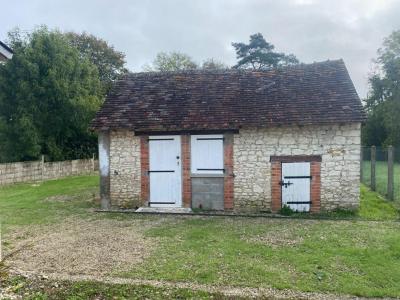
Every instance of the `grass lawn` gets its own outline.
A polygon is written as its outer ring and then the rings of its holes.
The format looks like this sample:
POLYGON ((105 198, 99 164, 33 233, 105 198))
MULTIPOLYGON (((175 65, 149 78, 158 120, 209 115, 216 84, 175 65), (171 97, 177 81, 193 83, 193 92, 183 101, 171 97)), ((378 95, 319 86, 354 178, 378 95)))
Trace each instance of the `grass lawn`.
POLYGON ((161 249, 143 264, 124 275, 136 278, 145 278, 172 281, 191 281, 204 284, 261 287, 271 286, 280 289, 288 288, 304 291, 321 291, 368 296, 400 296, 400 224, 396 222, 313 221, 309 220, 261 220, 215 218, 211 219, 188 219, 178 225, 174 224, 150 230, 148 235, 162 239, 161 249))
POLYGON ((362 184, 361 189, 361 199, 360 208, 358 212, 358 216, 364 219, 377 220, 398 220, 400 216, 398 208, 398 203, 389 201, 383 198, 379 193, 371 191, 369 188, 362 184))
MULTIPOLYGON (((23 184, 0 188, 0 214, 6 233, 28 225, 52 226, 71 216, 104 222, 112 218, 126 225, 140 218, 144 239, 158 241, 149 255, 141 263, 133 265, 124 273, 114 269, 110 276, 221 286, 286 288, 295 290, 382 297, 386 296, 400 297, 400 231, 399 214, 396 207, 362 185, 360 210, 351 220, 329 220, 214 217, 163 217, 163 221, 159 222, 161 217, 129 214, 94 214, 89 209, 94 206, 92 194, 98 185, 98 178, 94 176, 84 176, 46 182, 38 186, 23 184), (72 197, 70 201, 47 201, 48 197, 61 197, 66 195, 72 197)), ((114 285, 86 282, 64 283, 58 288, 47 289, 40 287, 30 289, 42 295, 38 299, 45 299, 45 295, 52 299, 86 299, 96 296, 107 299, 143 298, 148 296, 159 295, 164 298, 198 298, 221 297, 216 295, 183 289, 168 289, 145 286, 114 285)), ((102 229, 107 232, 107 225, 102 229)))
MULTIPOLYGON (((388 177, 387 162, 383 161, 376 161, 376 191, 383 195, 387 195, 387 183, 388 177)), ((394 166, 394 197, 396 201, 400 201, 400 164, 396 163, 394 166)), ((366 184, 366 185, 370 185, 371 171, 371 165, 370 161, 363 161, 363 175, 362 182, 366 184)))
POLYGON ((71 215, 88 214, 87 209, 93 205, 89 200, 93 200, 93 193, 97 193, 99 180, 97 176, 80 176, 63 179, 47 181, 39 184, 17 184, 0 187, 0 221, 4 232, 14 225, 31 225, 58 222, 71 215), (78 201, 45 201, 52 197, 64 197, 71 196, 76 197, 78 201))

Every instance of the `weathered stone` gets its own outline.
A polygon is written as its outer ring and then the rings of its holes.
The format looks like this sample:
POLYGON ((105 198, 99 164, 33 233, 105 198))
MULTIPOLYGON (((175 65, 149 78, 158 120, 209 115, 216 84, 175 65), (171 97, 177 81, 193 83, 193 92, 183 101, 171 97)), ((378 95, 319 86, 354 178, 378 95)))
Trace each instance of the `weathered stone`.
MULTIPOLYGON (((321 155, 321 210, 328 210, 339 208, 347 208, 352 209, 358 206, 359 201, 360 133, 360 124, 348 124, 346 125, 335 125, 291 127, 277 127, 265 129, 242 129, 239 133, 234 135, 233 144, 234 164, 233 168, 235 176, 234 183, 234 210, 263 211, 271 209, 271 172, 270 155, 321 155)), ((140 166, 140 139, 129 131, 110 132, 110 171, 111 199, 112 205, 122 207, 131 207, 140 206, 141 173, 140 166)))
POLYGON ((322 155, 321 172, 321 210, 328 210, 339 208, 347 208, 352 209, 358 207, 359 201, 360 135, 360 124, 289 127, 278 127, 266 129, 244 129, 234 136, 234 164, 235 180, 234 185, 235 209, 246 210, 250 209, 261 210, 271 210, 271 166, 269 161, 271 155, 322 155), (269 143, 272 138, 276 142, 273 144, 269 143), (263 145, 259 145, 259 141, 264 141, 263 145))
POLYGON ((110 193, 112 206, 116 206, 124 208, 132 208, 140 206, 141 181, 140 160, 140 140, 132 131, 122 130, 120 131, 114 131, 110 133, 110 193))

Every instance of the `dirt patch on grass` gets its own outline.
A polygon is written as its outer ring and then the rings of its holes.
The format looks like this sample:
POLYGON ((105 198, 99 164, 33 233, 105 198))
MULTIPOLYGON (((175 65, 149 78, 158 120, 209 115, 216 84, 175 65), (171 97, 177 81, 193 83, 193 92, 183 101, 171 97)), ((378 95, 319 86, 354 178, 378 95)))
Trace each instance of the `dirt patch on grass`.
POLYGON ((282 221, 275 220, 275 222, 269 222, 271 226, 268 227, 267 231, 253 235, 243 235, 242 238, 244 240, 251 243, 260 243, 269 246, 273 248, 286 247, 294 247, 302 243, 305 238, 309 237, 312 231, 316 221, 304 220, 300 222, 296 220, 286 220, 282 221))
POLYGON ((265 235, 257 236, 246 239, 246 241, 251 242, 261 243, 269 246, 273 248, 276 248, 284 246, 295 246, 303 242, 303 237, 297 236, 299 237, 294 237, 290 235, 283 234, 279 236, 276 234, 271 234, 269 235, 265 235))
POLYGON ((38 228, 38 234, 34 235, 31 229, 27 238, 14 241, 14 252, 7 260, 7 264, 14 268, 29 271, 48 273, 59 273, 78 274, 99 275, 110 274, 115 271, 125 271, 140 263, 149 256, 157 244, 157 239, 144 237, 143 230, 149 227, 151 223, 144 224, 141 220, 130 219, 122 221, 113 219, 87 220, 73 218, 61 223, 51 226, 44 230, 38 228))
MULTIPOLYGON (((380 236, 386 232, 388 226, 383 222, 365 221, 329 220, 305 220, 288 219, 284 220, 270 220, 262 221, 265 226, 262 232, 249 230, 245 231, 241 234, 241 239, 251 243, 257 243, 265 245, 275 249, 283 247, 297 247, 307 241, 315 243, 322 243, 326 242, 333 243, 340 243, 344 246, 365 249, 369 247, 380 248, 385 246, 380 241, 380 236)), ((260 224, 260 220, 256 220, 251 223, 255 225, 260 224)), ((391 226, 397 226, 397 223, 391 223, 391 226)), ((247 226, 244 223, 243 227, 247 226)))
POLYGON ((63 194, 50 196, 43 199, 44 202, 67 202, 79 200, 92 201, 96 201, 99 197, 99 193, 97 189, 98 188, 94 189, 88 189, 77 194, 73 194, 67 195, 69 194, 63 194))
POLYGON ((54 195, 56 196, 51 196, 44 199, 43 201, 48 202, 65 202, 72 201, 78 199, 79 199, 80 196, 78 195, 54 195))

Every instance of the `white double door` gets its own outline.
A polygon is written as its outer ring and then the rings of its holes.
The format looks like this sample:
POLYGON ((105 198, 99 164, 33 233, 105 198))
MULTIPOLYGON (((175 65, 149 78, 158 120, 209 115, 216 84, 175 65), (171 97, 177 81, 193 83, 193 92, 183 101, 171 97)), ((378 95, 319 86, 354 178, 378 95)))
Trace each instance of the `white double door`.
POLYGON ((285 205, 289 206, 294 211, 306 212, 310 211, 310 187, 311 183, 310 168, 310 162, 300 162, 298 163, 282 163, 282 177, 281 181, 282 189, 282 206, 285 205))
POLYGON ((181 150, 181 141, 180 136, 149 136, 149 166, 150 188, 150 206, 155 207, 182 207, 182 181, 181 150))

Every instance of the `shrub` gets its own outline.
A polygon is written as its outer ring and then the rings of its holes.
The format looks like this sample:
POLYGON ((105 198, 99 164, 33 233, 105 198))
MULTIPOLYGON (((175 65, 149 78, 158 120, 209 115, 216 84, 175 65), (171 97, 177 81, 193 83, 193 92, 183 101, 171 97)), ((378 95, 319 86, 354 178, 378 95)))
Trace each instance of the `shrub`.
POLYGON ((284 204, 279 213, 282 215, 286 216, 290 216, 290 215, 294 214, 294 212, 288 205, 284 204))

